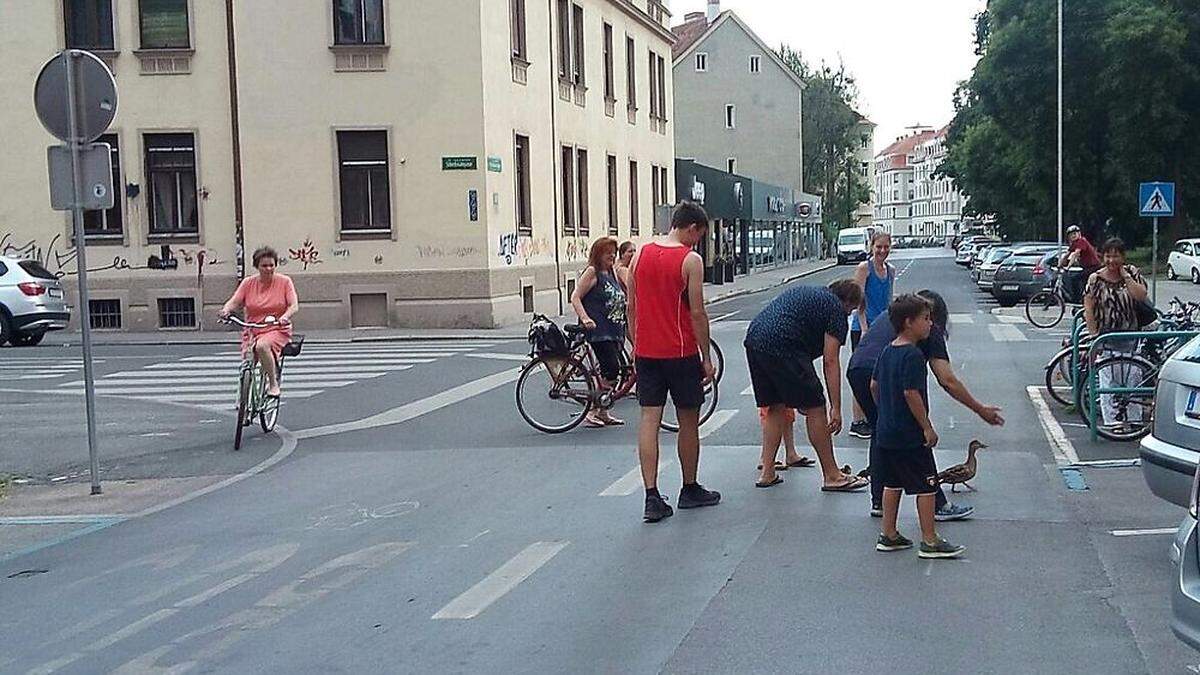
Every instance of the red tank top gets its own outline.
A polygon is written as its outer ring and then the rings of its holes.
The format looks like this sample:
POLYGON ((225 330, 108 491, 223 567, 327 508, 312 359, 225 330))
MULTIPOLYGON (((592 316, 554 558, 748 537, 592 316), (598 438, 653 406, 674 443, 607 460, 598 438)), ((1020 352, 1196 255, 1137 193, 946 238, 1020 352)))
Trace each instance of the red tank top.
POLYGON ((699 350, 691 322, 690 311, 685 295, 686 285, 682 270, 683 262, 692 249, 685 246, 667 246, 651 243, 642 247, 635 271, 635 356, 646 358, 673 359, 697 355, 699 350))

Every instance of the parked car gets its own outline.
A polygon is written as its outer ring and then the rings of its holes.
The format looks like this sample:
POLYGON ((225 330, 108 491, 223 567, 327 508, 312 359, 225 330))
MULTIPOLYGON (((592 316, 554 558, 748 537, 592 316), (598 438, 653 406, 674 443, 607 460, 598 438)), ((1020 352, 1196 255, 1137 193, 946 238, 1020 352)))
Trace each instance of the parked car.
POLYGON ((997 268, 993 276, 991 290, 993 296, 1002 307, 1010 307, 1026 300, 1042 290, 1053 286, 1057 261, 1064 249, 1054 248, 1049 250, 1039 247, 1018 249, 997 268))
POLYGON ((65 329, 69 323, 70 315, 60 280, 37 261, 0 256, 0 346, 9 343, 15 346, 32 346, 40 343, 46 332, 65 329))
POLYGON ((1189 277, 1193 284, 1200 284, 1200 239, 1183 239, 1176 242, 1174 249, 1170 253, 1168 258, 1167 273, 1168 278, 1174 280, 1181 276, 1189 277))
POLYGON ((976 236, 964 240, 956 250, 956 255, 955 262, 960 265, 969 267, 974 254, 981 242, 990 244, 997 241, 990 237, 980 237, 976 236))
POLYGON ((972 273, 975 281, 979 288, 990 291, 994 275, 998 267, 1013 254, 1014 249, 1010 247, 993 247, 989 252, 986 258, 981 261, 979 266, 972 273))
POLYGON ((1175 563, 1176 578, 1172 586, 1172 629, 1178 637, 1194 648, 1200 649, 1200 559, 1198 555, 1197 510, 1197 464, 1200 457, 1200 338, 1196 338, 1174 353, 1159 373, 1155 401, 1155 415, 1151 433, 1141 440, 1139 453, 1144 480, 1156 496, 1189 510, 1179 527, 1172 545, 1171 558, 1175 563))

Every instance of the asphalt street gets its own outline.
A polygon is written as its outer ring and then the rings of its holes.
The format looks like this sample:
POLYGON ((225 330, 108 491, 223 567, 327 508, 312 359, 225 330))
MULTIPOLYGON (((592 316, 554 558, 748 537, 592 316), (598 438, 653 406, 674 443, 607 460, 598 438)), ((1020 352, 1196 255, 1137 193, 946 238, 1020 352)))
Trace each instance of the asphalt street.
MULTIPOLYGON (((0 506, 0 672, 236 672, 240 673, 415 672, 1186 673, 1200 661, 1169 632, 1169 535, 1114 536, 1113 531, 1172 528, 1184 514, 1150 495, 1137 468, 1074 467, 1081 480, 1064 481, 1067 458, 1047 440, 1051 427, 1066 435, 1079 460, 1136 456, 1135 445, 1090 443, 1067 412, 1037 405, 1029 390, 1062 339, 995 308, 943 251, 898 251, 899 291, 936 288, 951 306, 951 363, 979 398, 1005 407, 1006 427, 988 428, 930 384, 932 419, 940 434, 939 465, 958 463, 973 437, 986 441, 975 493, 952 496, 978 508, 974 520, 942 525, 944 536, 969 547, 965 560, 941 562, 873 551, 879 523, 868 517, 867 495, 821 494, 816 470, 792 469, 775 489, 754 489, 760 430, 740 342, 748 322, 776 291, 739 297, 709 307, 727 362, 714 421, 704 428, 700 481, 724 494, 718 507, 683 512, 657 525, 643 525, 632 425, 546 436, 527 426, 514 409, 514 382, 527 347, 522 341, 485 340, 316 346, 284 367, 285 406, 277 435, 252 429, 246 450, 232 452, 232 380, 238 362, 228 347, 110 347, 98 351, 105 497, 87 498, 77 351, 53 347, 0 351, 0 469, 20 479, 0 506), (121 485, 168 498, 120 510, 121 485)), ((674 500, 680 484, 672 437, 664 434, 662 490, 674 500)), ((839 436, 838 461, 865 464, 866 443, 839 436)), ((851 272, 843 266, 799 281, 820 284, 851 272)), ((917 534, 912 502, 904 503, 901 530, 917 534)), ((633 423, 638 409, 626 400, 613 411, 633 423)))

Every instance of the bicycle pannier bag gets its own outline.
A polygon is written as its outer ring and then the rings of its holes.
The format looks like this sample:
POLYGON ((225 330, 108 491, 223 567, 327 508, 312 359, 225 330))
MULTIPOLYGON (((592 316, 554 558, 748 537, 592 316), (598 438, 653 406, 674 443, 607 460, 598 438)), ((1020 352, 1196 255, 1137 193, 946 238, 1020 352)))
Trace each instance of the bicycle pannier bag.
POLYGON ((531 325, 528 338, 534 355, 544 357, 566 357, 569 353, 569 346, 566 336, 558 325, 544 316, 538 315, 534 319, 531 325))

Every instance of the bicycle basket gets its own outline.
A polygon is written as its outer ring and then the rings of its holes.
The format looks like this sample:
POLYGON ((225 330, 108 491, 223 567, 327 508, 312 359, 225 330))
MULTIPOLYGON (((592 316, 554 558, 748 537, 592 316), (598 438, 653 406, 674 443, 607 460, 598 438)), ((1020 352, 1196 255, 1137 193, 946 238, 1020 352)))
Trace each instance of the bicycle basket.
POLYGON ((304 335, 293 335, 290 342, 282 348, 281 355, 285 357, 293 357, 298 356, 301 352, 302 346, 304 339, 304 335))
POLYGON ((569 343, 563 330, 550 319, 542 315, 535 315, 530 327, 528 338, 531 348, 531 355, 545 357, 553 356, 564 357, 570 353, 569 343))

